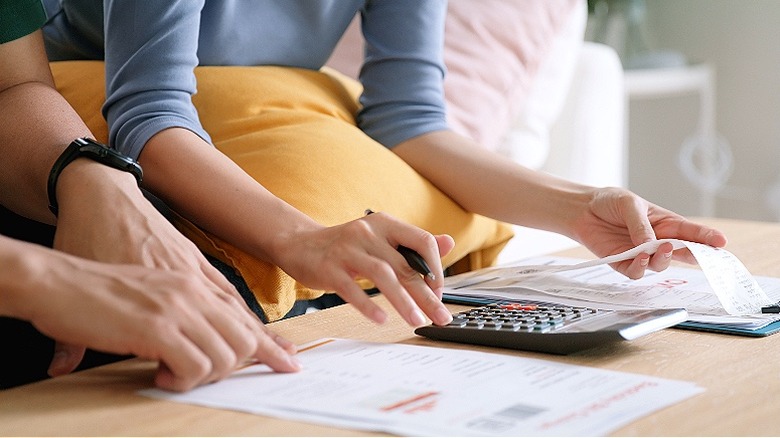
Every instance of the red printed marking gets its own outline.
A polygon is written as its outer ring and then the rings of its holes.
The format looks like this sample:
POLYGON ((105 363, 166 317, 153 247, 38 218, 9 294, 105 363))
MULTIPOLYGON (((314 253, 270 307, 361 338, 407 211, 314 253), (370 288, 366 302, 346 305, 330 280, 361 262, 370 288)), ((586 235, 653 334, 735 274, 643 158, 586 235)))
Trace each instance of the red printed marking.
POLYGON ((688 282, 687 280, 679 279, 666 279, 656 284, 657 286, 670 289, 689 283, 688 282))
POLYGON ((411 404, 434 396, 438 394, 438 392, 427 392, 396 403, 390 405, 382 408, 380 410, 387 412, 398 409, 411 404))

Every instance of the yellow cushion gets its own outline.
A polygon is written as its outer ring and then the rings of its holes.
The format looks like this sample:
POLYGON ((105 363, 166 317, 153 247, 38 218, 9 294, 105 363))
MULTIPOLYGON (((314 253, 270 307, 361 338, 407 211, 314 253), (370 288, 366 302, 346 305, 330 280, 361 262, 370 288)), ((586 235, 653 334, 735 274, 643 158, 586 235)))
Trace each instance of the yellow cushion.
MULTIPOLYGON (((198 93, 192 98, 205 129, 209 132, 216 147, 272 192, 324 225, 340 224, 360 217, 367 208, 388 213, 436 234, 448 233, 456 240, 455 249, 442 260, 445 266, 457 265, 460 271, 480 268, 493 264, 499 252, 512 236, 511 227, 503 223, 466 212, 389 150, 362 133, 355 125, 354 115, 358 107, 359 84, 331 70, 316 71, 276 67, 197 67, 198 93)), ((176 226, 203 250, 233 266, 244 277, 270 321, 281 318, 298 299, 312 299, 324 293, 300 285, 278 268, 261 261, 183 219, 177 219, 176 226)), ((101 140, 105 140, 106 126, 99 112, 103 99, 103 64, 92 60, 51 63, 58 87, 101 140)))

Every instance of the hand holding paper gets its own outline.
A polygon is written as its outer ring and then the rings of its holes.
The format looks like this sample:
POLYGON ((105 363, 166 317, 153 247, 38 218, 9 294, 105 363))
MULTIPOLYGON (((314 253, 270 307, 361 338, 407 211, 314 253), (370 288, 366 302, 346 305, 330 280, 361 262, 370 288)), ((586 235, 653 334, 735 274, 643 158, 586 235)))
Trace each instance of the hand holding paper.
MULTIPOLYGON (((603 257, 619 253, 634 247, 642 242, 663 242, 670 239, 699 243, 718 248, 726 247, 727 238, 722 232, 709 226, 692 221, 678 214, 658 206, 623 190, 617 189, 599 189, 587 202, 584 211, 578 209, 570 210, 564 208, 558 211, 558 217, 568 218, 562 225, 565 234, 582 244, 598 257, 603 257)), ((695 262, 686 248, 674 252, 671 257, 667 257, 668 248, 664 247, 661 252, 655 253, 650 257, 638 254, 633 258, 627 259, 611 264, 615 270, 632 279, 641 278, 647 270, 660 271, 669 267, 672 259, 689 263, 695 262)))

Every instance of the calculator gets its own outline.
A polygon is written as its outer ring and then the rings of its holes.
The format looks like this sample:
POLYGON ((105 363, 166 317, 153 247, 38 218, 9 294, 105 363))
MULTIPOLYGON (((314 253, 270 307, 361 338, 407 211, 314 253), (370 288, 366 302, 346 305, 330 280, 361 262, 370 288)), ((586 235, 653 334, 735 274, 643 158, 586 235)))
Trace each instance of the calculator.
POLYGON ((498 301, 453 314, 453 321, 445 326, 430 325, 417 328, 414 333, 431 339, 454 342, 556 354, 568 354, 614 342, 629 341, 659 330, 684 322, 688 317, 686 309, 655 309, 609 310, 585 307, 569 306, 552 303, 524 302, 510 302, 498 301))

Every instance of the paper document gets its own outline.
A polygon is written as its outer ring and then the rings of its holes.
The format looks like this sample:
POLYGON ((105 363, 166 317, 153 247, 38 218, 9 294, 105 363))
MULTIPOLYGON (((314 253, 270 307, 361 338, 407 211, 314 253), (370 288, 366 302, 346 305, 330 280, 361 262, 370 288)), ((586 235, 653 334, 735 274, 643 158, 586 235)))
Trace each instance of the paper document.
POLYGON ((616 309, 635 308, 686 308, 692 321, 711 323, 742 324, 758 328, 779 319, 778 314, 760 314, 760 307, 780 300, 780 279, 768 277, 754 277, 735 256, 726 250, 686 241, 669 239, 647 243, 618 255, 587 261, 561 257, 543 256, 525 260, 512 266, 490 268, 445 278, 445 294, 510 299, 523 299, 560 302, 564 304, 616 309), (674 266, 660 272, 647 271, 642 279, 632 280, 615 271, 606 264, 632 258, 644 251, 652 253, 663 241, 671 241, 675 248, 687 247, 695 257, 701 269, 685 268, 674 266))
POLYGON ((345 428, 419 436, 579 436, 604 435, 636 419, 700 393, 704 390, 692 383, 492 353, 398 344, 383 344, 335 339, 324 339, 302 348, 298 356, 304 367, 301 372, 288 374, 274 373, 263 364, 247 367, 222 381, 179 394, 153 389, 140 391, 145 395, 180 402, 260 414, 345 428))

